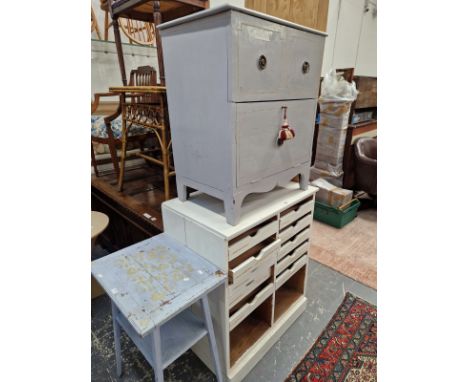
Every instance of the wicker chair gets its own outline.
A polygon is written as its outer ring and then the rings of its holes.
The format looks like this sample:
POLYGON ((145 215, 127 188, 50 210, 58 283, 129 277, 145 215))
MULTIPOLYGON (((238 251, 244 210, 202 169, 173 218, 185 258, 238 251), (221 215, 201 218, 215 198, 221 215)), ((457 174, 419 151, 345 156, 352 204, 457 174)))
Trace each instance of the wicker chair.
MULTIPOLYGON (((91 106, 91 155, 92 163, 96 176, 100 176, 99 175, 93 144, 95 142, 108 145, 113 167, 118 180, 120 170, 117 149, 122 149, 122 125, 121 108, 120 103, 116 111, 112 114, 108 116, 100 116, 95 114, 99 106, 100 100, 105 97, 119 97, 119 95, 114 93, 96 93, 94 96, 94 101, 91 106)), ((157 78, 156 71, 150 66, 143 66, 131 71, 130 76, 130 86, 147 86, 156 85, 157 78)), ((151 132, 146 128, 135 123, 128 127, 127 142, 131 144, 134 142, 139 144, 140 150, 143 153, 145 141, 151 136, 151 132)))

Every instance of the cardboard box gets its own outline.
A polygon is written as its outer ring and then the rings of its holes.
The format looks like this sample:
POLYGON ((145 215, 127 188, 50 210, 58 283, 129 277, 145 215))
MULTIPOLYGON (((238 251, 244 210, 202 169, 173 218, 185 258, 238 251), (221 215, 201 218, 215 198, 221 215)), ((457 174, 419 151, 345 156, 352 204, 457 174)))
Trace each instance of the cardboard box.
POLYGON ((342 167, 343 161, 347 130, 338 129, 320 124, 319 132, 318 134, 314 167, 327 171, 332 174, 337 175, 343 171, 342 167))
POLYGON ((316 195, 316 199, 319 201, 327 204, 334 207, 340 207, 347 204, 351 203, 353 195, 353 191, 340 188, 322 178, 314 180, 311 184, 319 188, 319 190, 316 195))
POLYGON ((310 168, 310 181, 313 181, 319 178, 322 178, 326 180, 334 185, 340 188, 343 184, 343 177, 344 175, 343 171, 337 174, 328 172, 328 171, 321 169, 317 168, 314 166, 310 168))

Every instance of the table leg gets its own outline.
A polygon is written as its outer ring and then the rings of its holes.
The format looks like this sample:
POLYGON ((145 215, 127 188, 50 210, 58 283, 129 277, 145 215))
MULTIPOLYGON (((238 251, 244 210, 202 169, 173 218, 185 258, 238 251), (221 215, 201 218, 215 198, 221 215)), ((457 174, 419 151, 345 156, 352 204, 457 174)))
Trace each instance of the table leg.
POLYGON ((152 343, 153 347, 154 364, 155 382, 164 382, 161 347, 161 343, 160 326, 156 326, 152 333, 153 339, 152 343))
POLYGON ((116 319, 117 313, 118 311, 114 303, 112 303, 112 313, 113 325, 114 335, 115 351, 116 363, 117 375, 119 378, 122 374, 122 367, 121 348, 121 344, 120 340, 121 336, 121 329, 116 319))
POLYGON ((207 295, 202 296, 202 304, 204 315, 205 323, 208 333, 211 351, 213 359, 215 365, 215 369, 218 382, 222 382, 223 380, 220 363, 218 350, 217 347, 210 311, 207 295))

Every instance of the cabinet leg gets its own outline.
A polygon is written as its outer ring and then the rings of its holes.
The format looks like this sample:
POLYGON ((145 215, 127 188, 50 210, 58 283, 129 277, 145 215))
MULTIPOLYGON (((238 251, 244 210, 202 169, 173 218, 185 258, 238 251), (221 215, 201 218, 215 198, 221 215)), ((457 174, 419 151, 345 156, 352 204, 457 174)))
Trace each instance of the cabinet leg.
POLYGON ((153 330, 152 339, 154 363, 155 382, 164 382, 161 347, 161 343, 160 326, 158 326, 153 330))
POLYGON ((222 382, 223 380, 220 363, 216 340, 213 327, 207 295, 202 297, 202 304, 204 315, 205 324, 207 328, 212 356, 214 362, 217 379, 218 382, 222 382))
POLYGON ((300 189, 303 190, 307 190, 310 183, 310 179, 309 181, 310 175, 310 171, 308 168, 307 171, 303 171, 299 176, 300 176, 300 189))
POLYGON ((179 200, 183 201, 187 201, 188 197, 188 195, 187 186, 177 179, 177 174, 176 176, 176 180, 177 192, 179 200))
POLYGON ((116 363, 117 377, 120 377, 122 374, 122 367, 121 348, 121 344, 120 340, 121 336, 121 329, 116 319, 117 313, 117 309, 114 303, 112 303, 112 313, 113 325, 114 335, 115 351, 116 363))
POLYGON ((239 222, 240 218, 241 210, 241 206, 242 200, 237 198, 231 199, 229 198, 224 200, 224 204, 225 214, 227 222, 231 225, 235 225, 239 222))

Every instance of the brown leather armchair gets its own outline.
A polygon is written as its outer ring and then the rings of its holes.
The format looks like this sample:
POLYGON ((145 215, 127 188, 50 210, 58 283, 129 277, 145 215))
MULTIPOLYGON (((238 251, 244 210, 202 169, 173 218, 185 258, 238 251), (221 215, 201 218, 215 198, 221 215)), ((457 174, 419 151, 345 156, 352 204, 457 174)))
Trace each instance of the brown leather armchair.
POLYGON ((355 190, 365 191, 370 197, 377 198, 377 138, 360 138, 354 143, 355 165, 355 190))

